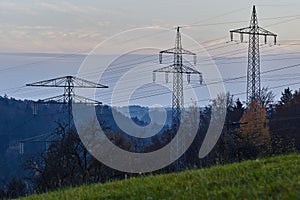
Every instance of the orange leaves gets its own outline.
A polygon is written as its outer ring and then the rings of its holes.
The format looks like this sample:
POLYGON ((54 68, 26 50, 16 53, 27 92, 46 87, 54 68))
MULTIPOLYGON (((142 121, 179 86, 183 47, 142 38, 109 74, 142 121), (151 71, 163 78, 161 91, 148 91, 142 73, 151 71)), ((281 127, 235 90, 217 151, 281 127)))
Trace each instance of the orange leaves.
POLYGON ((267 118, 265 109, 258 100, 253 100, 253 101, 249 103, 247 110, 244 113, 240 120, 242 122, 248 122, 248 124, 242 124, 240 127, 237 132, 237 142, 241 144, 242 143, 251 144, 257 147, 260 153, 261 154, 266 153, 266 151, 270 150, 270 142, 269 123, 267 118))

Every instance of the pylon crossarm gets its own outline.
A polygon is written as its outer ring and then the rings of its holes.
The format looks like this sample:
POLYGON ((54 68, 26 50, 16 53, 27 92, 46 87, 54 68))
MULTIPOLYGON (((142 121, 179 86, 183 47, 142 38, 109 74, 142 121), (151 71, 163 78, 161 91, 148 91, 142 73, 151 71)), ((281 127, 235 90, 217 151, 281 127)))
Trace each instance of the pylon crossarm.
POLYGON ((250 27, 249 26, 247 27, 242 28, 231 30, 229 31, 231 32, 238 33, 245 32, 249 32, 250 31, 250 27))
POLYGON ((49 104, 57 104, 61 103, 62 104, 66 103, 65 100, 65 95, 60 95, 56 96, 40 100, 39 100, 34 103, 49 104))
MULTIPOLYGON (((255 33, 256 35, 269 36, 276 36, 278 35, 267 30, 260 27, 258 27, 257 31, 255 33)), ((231 30, 230 33, 234 33, 247 34, 254 34, 250 27, 246 27, 248 28, 237 29, 235 30, 231 30)))
POLYGON ((273 36, 277 36, 277 34, 271 32, 263 28, 259 27, 259 35, 273 36))
MULTIPOLYGON (((63 104, 67 103, 65 99, 65 95, 59 95, 57 96, 48 98, 36 101, 35 103, 44 104, 63 104)), ((72 94, 73 100, 78 100, 78 102, 73 101, 75 102, 73 103, 79 103, 92 104, 96 104, 98 105, 103 103, 92 99, 77 95, 73 94, 73 96, 72 94)))
POLYGON ((93 82, 82 79, 81 78, 73 77, 73 82, 76 83, 74 86, 75 87, 93 88, 108 88, 108 86, 96 83, 93 83, 93 82))
POLYGON ((64 76, 66 77, 63 77, 52 79, 47 80, 43 81, 41 81, 29 84, 26 84, 26 86, 34 86, 41 87, 39 86, 46 87, 65 87, 65 82, 68 77, 69 76, 64 76))
POLYGON ((195 56, 197 54, 190 51, 186 50, 182 48, 181 48, 179 52, 177 48, 172 48, 170 49, 161 51, 158 53, 162 54, 166 53, 167 54, 180 54, 184 55, 183 54, 187 55, 191 55, 195 56))
POLYGON ((45 133, 47 134, 43 134, 35 136, 21 140, 18 142, 22 143, 26 142, 31 141, 43 140, 43 138, 50 136, 51 136, 52 133, 45 133))
POLYGON ((181 54, 191 55, 196 56, 196 53, 189 51, 190 50, 181 49, 181 54))
POLYGON ((237 29, 235 30, 231 30, 230 32, 231 34, 235 33, 246 34, 250 33, 251 29, 250 27, 246 27, 244 28, 237 29))
POLYGON ((168 54, 174 54, 175 50, 175 48, 172 48, 158 52, 161 54, 165 53, 168 54))
POLYGON ((174 64, 168 66, 152 71, 155 72, 162 72, 171 73, 176 72, 175 67, 174 69, 174 64))
POLYGON ((202 74, 202 73, 192 68, 185 65, 182 65, 181 71, 179 71, 175 68, 173 67, 176 65, 172 64, 174 65, 169 65, 169 66, 158 69, 153 71, 154 72, 158 72, 173 73, 179 73, 194 74, 202 74))
POLYGON ((77 100, 80 102, 73 102, 76 103, 82 103, 87 104, 100 105, 103 103, 99 101, 98 101, 85 97, 77 95, 73 95, 73 100, 77 100))
MULTIPOLYGON (((80 103, 98 105, 103 103, 81 96, 75 95, 74 88, 108 88, 108 86, 103 85, 79 78, 72 76, 66 76, 42 81, 29 84, 26 84, 26 86, 52 87, 57 87, 64 88, 64 94, 40 100, 34 102, 33 109, 33 115, 37 115, 37 103, 46 104, 65 104, 67 108, 68 118, 68 129, 71 130, 72 110, 72 103, 80 103)), ((54 140, 50 138, 46 138, 46 140, 41 140, 38 135, 37 137, 27 139, 20 141, 20 153, 23 154, 24 152, 24 145, 23 143, 28 141, 35 142, 50 142, 54 140)))
POLYGON ((30 86, 47 87, 63 87, 67 86, 64 84, 68 81, 74 83, 72 86, 72 87, 79 88, 108 88, 108 86, 91 82, 83 79, 72 76, 63 76, 65 77, 60 77, 58 78, 41 81, 29 84, 26 84, 26 86, 30 86))
MULTIPOLYGON (((29 140, 31 141, 26 141, 26 143, 37 143, 46 142, 51 143, 49 142, 53 142, 56 140, 29 140)), ((20 141, 20 143, 25 143, 21 141, 20 141)))
POLYGON ((260 27, 257 27, 256 30, 251 29, 251 27, 247 27, 245 28, 238 29, 234 30, 231 30, 230 33, 231 41, 233 41, 233 33, 237 33, 241 35, 241 41, 243 41, 243 34, 251 35, 264 36, 265 38, 265 43, 267 43, 267 37, 269 36, 273 36, 274 38, 274 44, 278 43, 277 42, 277 34, 271 32, 267 30, 260 27))
POLYGON ((182 73, 195 74, 202 74, 202 73, 192 68, 185 65, 183 65, 182 68, 182 73))

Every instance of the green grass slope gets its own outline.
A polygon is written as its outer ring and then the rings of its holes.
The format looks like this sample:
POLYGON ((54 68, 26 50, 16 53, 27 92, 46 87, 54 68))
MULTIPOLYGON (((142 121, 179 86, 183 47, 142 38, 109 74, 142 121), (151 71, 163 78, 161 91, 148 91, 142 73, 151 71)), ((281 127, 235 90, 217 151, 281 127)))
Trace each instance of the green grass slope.
POLYGON ((181 173, 140 177, 119 181, 111 182, 104 184, 99 184, 87 185, 76 188, 71 188, 43 194, 26 197, 25 199, 47 199, 51 200, 62 199, 152 199, 300 199, 300 154, 290 154, 292 155, 278 156, 265 159, 260 159, 221 166, 216 166, 205 169, 185 171, 181 173))

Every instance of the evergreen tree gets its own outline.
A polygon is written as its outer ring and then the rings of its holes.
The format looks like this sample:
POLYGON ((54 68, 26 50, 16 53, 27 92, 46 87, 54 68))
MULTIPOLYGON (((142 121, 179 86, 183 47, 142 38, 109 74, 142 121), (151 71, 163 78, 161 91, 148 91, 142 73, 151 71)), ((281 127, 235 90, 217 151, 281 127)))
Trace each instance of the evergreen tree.
POLYGON ((282 97, 280 99, 280 104, 283 105, 289 102, 290 102, 290 99, 291 101, 293 97, 292 90, 289 89, 289 87, 285 89, 284 88, 284 92, 282 92, 282 97))
POLYGON ((272 116, 271 123, 272 143, 273 145, 274 153, 279 153, 288 152, 296 150, 300 151, 300 122, 299 124, 300 118, 300 93, 296 91, 293 95, 291 91, 288 87, 282 94, 281 101, 276 107, 275 111, 272 116))

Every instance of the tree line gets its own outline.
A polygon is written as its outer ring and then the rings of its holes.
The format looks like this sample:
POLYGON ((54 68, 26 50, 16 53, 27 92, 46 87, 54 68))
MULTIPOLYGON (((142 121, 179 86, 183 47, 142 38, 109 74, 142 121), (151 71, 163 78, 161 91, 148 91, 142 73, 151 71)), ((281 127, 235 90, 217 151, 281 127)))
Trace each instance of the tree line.
MULTIPOLYGON (((197 133, 193 142, 184 154, 184 168, 187 169, 207 167, 212 165, 239 162, 243 160, 252 159, 280 154, 300 151, 300 114, 300 91, 293 92, 288 88, 284 89, 278 103, 273 103, 274 93, 267 88, 263 88, 259 99, 255 99, 246 105, 229 94, 220 94, 216 99, 212 100, 210 105, 199 111, 191 107, 188 112, 189 117, 183 122, 187 127, 185 130, 186 134, 197 129, 197 133), (216 117, 211 115, 213 107, 217 107, 220 105, 226 106, 226 114, 224 126, 222 130, 221 136, 211 152, 203 159, 198 158, 199 149, 202 144, 210 122, 216 117), (193 121, 198 114, 201 120, 196 128, 193 121)), ((86 149, 82 143, 75 129, 67 129, 65 125, 58 123, 58 127, 54 133, 56 139, 49 143, 47 151, 28 156, 22 167, 27 170, 28 174, 24 179, 14 178, 6 184, 5 189, 0 191, 0 196, 13 198, 27 194, 38 193, 44 192, 70 186, 78 186, 84 184, 96 183, 122 179, 134 176, 140 176, 140 174, 130 174, 112 169, 95 159, 86 149)), ((163 129, 163 133, 151 137, 151 142, 141 144, 135 138, 129 137, 121 131, 108 127, 102 122, 107 137, 116 145, 125 150, 135 152, 151 152, 164 146, 170 142, 176 133, 173 128, 167 126, 163 129)), ((173 163, 168 166, 152 173, 167 173, 176 171, 175 163, 173 163)))

